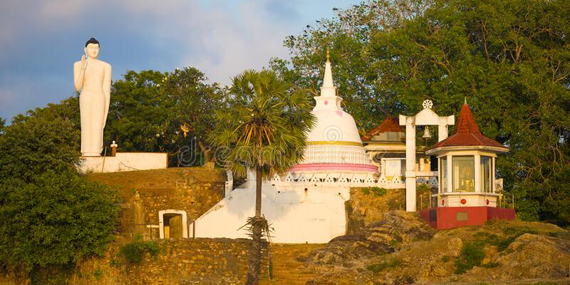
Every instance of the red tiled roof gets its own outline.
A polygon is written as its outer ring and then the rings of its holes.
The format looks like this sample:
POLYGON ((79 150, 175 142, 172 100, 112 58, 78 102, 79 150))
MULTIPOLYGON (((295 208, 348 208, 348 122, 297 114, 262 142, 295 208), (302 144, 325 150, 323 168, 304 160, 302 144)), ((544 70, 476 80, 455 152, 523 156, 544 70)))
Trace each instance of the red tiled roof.
POLYGON ((465 103, 462 107, 457 120, 453 134, 444 140, 439 142, 431 147, 430 149, 441 148, 439 147, 462 146, 486 146, 503 148, 507 150, 509 149, 496 141, 483 135, 480 131, 474 119, 469 106, 465 103))
POLYGON ((403 132, 405 131, 404 127, 399 125, 399 123, 398 119, 390 116, 388 116, 380 125, 363 136, 360 138, 364 141, 368 141, 374 136, 381 133, 388 132, 403 132))

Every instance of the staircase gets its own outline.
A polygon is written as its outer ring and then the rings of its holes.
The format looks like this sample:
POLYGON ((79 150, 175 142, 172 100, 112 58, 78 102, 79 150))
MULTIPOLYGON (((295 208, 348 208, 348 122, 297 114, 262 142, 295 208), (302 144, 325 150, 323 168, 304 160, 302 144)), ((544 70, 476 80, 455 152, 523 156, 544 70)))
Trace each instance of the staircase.
POLYGON ((318 276, 317 273, 304 266, 304 263, 297 261, 296 258, 300 256, 305 256, 313 250, 325 246, 322 244, 272 244, 271 246, 273 266, 273 279, 270 279, 268 275, 264 274, 260 280, 262 285, 271 284, 303 285, 308 281, 318 276))

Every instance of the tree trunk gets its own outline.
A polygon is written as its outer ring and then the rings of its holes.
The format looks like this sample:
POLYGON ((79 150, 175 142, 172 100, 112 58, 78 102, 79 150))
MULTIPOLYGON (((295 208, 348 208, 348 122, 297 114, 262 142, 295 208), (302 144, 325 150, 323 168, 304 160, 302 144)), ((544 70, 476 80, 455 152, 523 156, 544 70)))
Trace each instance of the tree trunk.
POLYGON ((202 142, 199 141, 198 144, 202 152, 204 153, 205 157, 205 163, 210 162, 210 156, 211 150, 205 146, 202 142))
POLYGON ((257 285, 259 282, 260 269, 261 251, 261 245, 262 247, 261 238, 262 233, 261 222, 261 213, 262 179, 262 169, 259 165, 256 169, 256 192, 255 211, 255 215, 253 225, 252 241, 249 264, 247 279, 246 284, 251 285, 257 285))

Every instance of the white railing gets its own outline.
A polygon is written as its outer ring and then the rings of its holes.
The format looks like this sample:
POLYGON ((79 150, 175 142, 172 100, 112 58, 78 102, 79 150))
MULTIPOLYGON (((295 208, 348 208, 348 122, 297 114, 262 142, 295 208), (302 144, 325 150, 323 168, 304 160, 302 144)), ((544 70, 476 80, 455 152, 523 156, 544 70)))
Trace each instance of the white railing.
MULTIPOLYGON (((330 172, 304 173, 306 172, 294 173, 290 172, 282 176, 275 174, 269 182, 274 186, 285 186, 289 185, 300 186, 345 187, 377 187, 389 189, 400 189, 405 188, 405 180, 398 176, 395 176, 389 180, 384 175, 377 178, 370 174, 364 175, 360 173, 330 172)), ((433 176, 423 176, 418 178, 418 183, 424 183, 436 188, 438 187, 437 177, 433 176)))

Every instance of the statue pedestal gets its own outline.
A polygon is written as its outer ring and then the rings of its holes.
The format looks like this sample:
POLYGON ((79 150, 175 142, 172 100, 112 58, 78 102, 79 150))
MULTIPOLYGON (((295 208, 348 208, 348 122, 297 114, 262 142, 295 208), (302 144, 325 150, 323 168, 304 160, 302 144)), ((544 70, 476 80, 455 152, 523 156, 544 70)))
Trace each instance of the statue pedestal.
POLYGON ((159 169, 166 169, 168 166, 168 153, 122 153, 118 152, 115 156, 82 157, 80 158, 82 160, 77 170, 81 173, 101 173, 114 172, 159 169))

